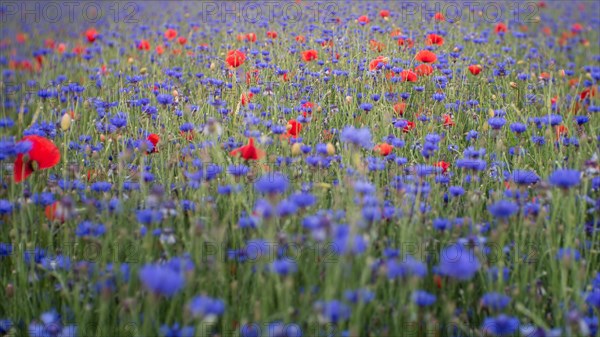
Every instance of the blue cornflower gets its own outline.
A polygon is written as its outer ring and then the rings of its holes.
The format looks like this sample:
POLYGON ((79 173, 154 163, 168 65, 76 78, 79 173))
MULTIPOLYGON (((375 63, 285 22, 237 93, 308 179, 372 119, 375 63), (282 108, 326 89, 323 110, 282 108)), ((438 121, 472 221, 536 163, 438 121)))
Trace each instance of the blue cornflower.
POLYGON ((566 189, 579 185, 581 178, 580 179, 581 174, 579 170, 564 169, 560 169, 553 172, 548 179, 548 180, 551 185, 566 189))
POLYGON ((179 327, 181 326, 177 323, 176 323, 171 326, 165 325, 161 326, 160 331, 161 335, 164 337, 193 337, 195 334, 195 328, 192 326, 185 326, 179 327))
POLYGON ((271 271, 280 275, 281 275, 285 276, 296 272, 298 268, 296 262, 295 262, 290 259, 282 258, 284 259, 278 259, 272 262, 270 268, 271 271))
POLYGON ((512 181, 519 185, 528 185, 532 184, 537 183, 540 179, 535 172, 527 170, 514 170, 511 176, 512 181))
POLYGON ((147 264, 141 268, 139 272, 139 278, 146 288, 153 293, 158 295, 162 295, 167 297, 171 297, 183 289, 185 282, 184 274, 179 270, 168 265, 154 264, 147 264))
POLYGON ((371 132, 370 132, 369 128, 362 128, 358 129, 351 126, 344 128, 341 134, 341 138, 340 138, 342 142, 350 143, 368 149, 372 148, 371 132))
POLYGON ((509 296, 499 293, 495 292, 489 292, 484 295, 481 299, 482 306, 489 308, 495 311, 500 311, 507 307, 511 300, 509 296))
POLYGON ((515 133, 518 134, 520 134, 526 131, 527 127, 525 124, 516 122, 518 123, 512 123, 510 126, 510 130, 515 133))
POLYGON ((503 219, 511 216, 517 212, 519 208, 517 204, 511 201, 507 200, 501 200, 488 207, 488 210, 494 217, 503 219))
POLYGON ((209 296, 200 295, 195 297, 189 302, 187 307, 192 316, 198 318, 217 317, 223 314, 225 310, 225 304, 222 300, 209 297, 209 296))
POLYGON ((316 302, 314 306, 316 311, 319 312, 319 320, 324 323, 330 323, 335 324, 342 321, 349 319, 351 313, 351 309, 347 306, 341 302, 336 300, 326 302, 320 301, 316 302))
POLYGON ((495 130, 499 130, 500 129, 506 124, 506 120, 504 118, 500 117, 493 117, 488 119, 488 123, 491 128, 495 130))
POLYGON ((275 172, 273 173, 269 173, 264 175, 255 182, 255 187, 258 192, 268 194, 276 194, 278 193, 283 194, 287 189, 289 185, 289 181, 287 177, 283 174, 279 172, 275 172))
POLYGON ((416 290, 412 295, 412 299, 415 304, 420 307, 425 307, 433 305, 436 301, 436 296, 425 291, 421 290, 416 290))
POLYGON ((512 335, 518 330, 519 326, 519 319, 502 314, 495 317, 486 318, 483 323, 482 330, 486 333, 488 333, 494 336, 507 336, 512 335))
POLYGON ((455 244, 444 248, 441 252, 440 259, 439 272, 443 275, 463 281, 469 280, 474 277, 480 268, 480 264, 473 250, 459 244, 455 244))

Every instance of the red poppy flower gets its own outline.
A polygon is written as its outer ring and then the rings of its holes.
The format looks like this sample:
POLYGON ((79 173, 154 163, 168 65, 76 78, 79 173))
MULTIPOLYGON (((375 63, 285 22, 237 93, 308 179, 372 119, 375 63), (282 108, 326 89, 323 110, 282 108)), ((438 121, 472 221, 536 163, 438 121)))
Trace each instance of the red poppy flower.
POLYGON ((374 51, 380 52, 384 50, 385 48, 385 44, 382 43, 375 40, 370 40, 369 45, 370 43, 370 49, 374 51))
POLYGON ((540 1, 537 3, 537 7, 540 8, 546 8, 547 6, 545 2, 544 1, 540 1))
POLYGON ((399 39, 398 40, 398 45, 402 47, 412 48, 414 46, 414 42, 412 39, 406 38, 408 39, 401 38, 399 39))
POLYGON ((420 76, 427 76, 432 74, 434 70, 433 67, 427 64, 422 64, 416 67, 415 68, 415 73, 420 76))
POLYGON ((260 74, 258 69, 256 69, 246 72, 246 82, 249 86, 252 82, 253 81, 258 82, 259 80, 259 74, 260 74))
POLYGON ((561 124, 562 125, 557 125, 555 128, 556 136, 557 140, 560 139, 561 136, 567 136, 569 131, 567 127, 566 126, 561 124))
POLYGON ((410 132, 410 130, 414 129, 416 127, 415 123, 411 121, 407 121, 407 125, 403 128, 403 132, 406 133, 410 132))
POLYGON ((503 23, 501 22, 497 24, 495 28, 495 33, 497 34, 501 33, 499 32, 506 33, 507 31, 507 26, 503 23))
POLYGON ((246 40, 250 42, 256 42, 257 38, 256 34, 254 33, 248 33, 246 36, 246 40))
POLYGON ((581 32, 583 30, 583 26, 581 24, 577 23, 576 23, 571 26, 571 31, 573 34, 577 34, 581 32))
POLYGON ((371 71, 372 71, 380 69, 385 65, 386 65, 389 60, 389 58, 382 56, 378 56, 378 57, 371 61, 369 65, 370 72, 371 71))
POLYGON ((61 54, 66 50, 66 45, 63 43, 59 43, 56 49, 57 49, 57 52, 61 54))
POLYGON ((438 167, 440 167, 442 169, 442 173, 446 173, 451 164, 448 163, 443 161, 439 161, 433 166, 438 167))
POLYGON ((185 45, 187 43, 187 39, 184 37, 182 36, 178 38, 178 43, 181 45, 185 45))
POLYGON ((67 211, 60 201, 56 201, 50 205, 47 205, 44 212, 47 219, 47 220, 51 221, 55 221, 56 220, 62 223, 66 222, 65 221, 68 216, 68 212, 67 211))
POLYGON ((439 12, 436 12, 434 16, 434 20, 439 21, 445 21, 445 18, 443 14, 439 12))
POLYGON ((404 82, 416 82, 418 79, 418 75, 415 73, 409 70, 404 70, 400 73, 401 81, 404 82))
POLYGON ((440 46, 444 44, 444 39, 442 36, 435 34, 429 34, 427 37, 427 41, 425 42, 429 45, 433 44, 437 45, 441 45, 440 46))
POLYGON ((295 37, 295 40, 300 43, 304 43, 306 40, 304 36, 303 35, 299 35, 295 37))
POLYGON ((388 10, 381 10, 379 14, 382 18, 386 18, 390 16, 390 11, 388 10))
POLYGON ((468 68, 468 69, 473 75, 477 75, 481 72, 482 68, 480 65, 470 65, 468 68))
POLYGON ((138 44, 137 48, 140 50, 150 50, 151 47, 149 41, 142 39, 138 44))
POLYGON ((164 47, 163 47, 159 45, 159 46, 156 47, 155 50, 158 55, 162 55, 164 52, 164 47))
POLYGON ((178 32, 174 29, 172 29, 170 28, 165 31, 164 36, 169 40, 173 40, 176 36, 177 38, 178 32))
POLYGON ((393 108, 396 113, 400 115, 403 115, 406 109, 406 103, 402 102, 401 102, 394 104, 393 108))
POLYGON ((230 156, 236 156, 240 155, 243 159, 248 160, 257 160, 261 158, 265 155, 264 152, 256 148, 254 144, 254 138, 250 137, 247 145, 237 148, 230 152, 230 156))
POLYGON ((96 39, 98 35, 98 32, 93 28, 89 28, 85 33, 85 35, 89 43, 93 43, 96 39))
POLYGON ((362 25, 368 24, 370 21, 370 20, 367 16, 363 15, 358 18, 358 22, 362 25))
POLYGON ((422 50, 417 53, 415 57, 417 61, 425 63, 432 63, 436 62, 437 58, 436 54, 430 51, 426 50, 422 50))
POLYGON ((232 50, 227 53, 227 56, 225 60, 228 65, 234 68, 236 68, 244 64, 246 57, 246 55, 242 52, 238 50, 232 50))
POLYGON ((304 61, 308 62, 313 61, 318 59, 318 52, 315 50, 310 49, 312 50, 303 51, 302 53, 302 57, 304 61))
POLYGON ((251 92, 247 94, 242 93, 241 96, 240 101, 241 99, 241 104, 244 106, 248 103, 250 102, 254 95, 251 92))
POLYGON ((287 128, 287 135, 293 137, 297 137, 300 133, 302 129, 303 125, 295 120, 295 119, 291 119, 293 120, 288 121, 286 128, 287 128))
POLYGON ((384 142, 384 143, 377 144, 374 148, 374 151, 378 151, 381 156, 387 156, 392 152, 393 148, 393 146, 389 144, 384 142))
POLYGON ((60 152, 56 145, 53 142, 46 138, 34 135, 26 136, 21 140, 31 143, 31 148, 27 154, 18 154, 14 166, 14 180, 18 183, 24 180, 36 170, 41 170, 53 167, 59 163, 60 159, 60 152))
POLYGON ((150 134, 147 138, 148 142, 149 141, 153 144, 153 148, 152 150, 147 152, 148 153, 154 153, 158 152, 157 144, 160 142, 160 138, 159 135, 155 134, 150 134))
POLYGON ((273 31, 267 31, 266 35, 268 35, 266 36, 272 39, 276 39, 278 35, 277 32, 273 31))
POLYGON ((453 121, 451 116, 447 114, 445 114, 443 115, 444 121, 443 125, 448 127, 456 125, 455 124, 455 122, 453 121))
POLYGON ((55 47, 55 41, 53 39, 49 38, 45 40, 45 47, 50 49, 54 49, 55 47))

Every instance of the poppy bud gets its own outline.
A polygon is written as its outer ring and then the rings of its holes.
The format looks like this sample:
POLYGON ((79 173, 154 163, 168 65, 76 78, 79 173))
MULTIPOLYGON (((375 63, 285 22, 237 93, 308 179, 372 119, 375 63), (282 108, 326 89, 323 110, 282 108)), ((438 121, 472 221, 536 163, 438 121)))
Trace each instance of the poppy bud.
POLYGON ((352 101, 352 96, 346 96, 345 98, 347 103, 351 103, 352 101))
POLYGON ((133 63, 134 62, 134 58, 133 57, 129 57, 128 59, 128 63, 133 63))
POLYGON ((332 143, 327 143, 326 148, 328 155, 330 155, 330 156, 335 154, 335 148, 332 143))
POLYGON ((301 148, 301 144, 299 143, 294 143, 291 148, 292 155, 297 156, 301 154, 302 153, 301 148))
POLYGON ((516 89, 518 87, 517 83, 513 82, 511 82, 509 83, 511 87, 516 89))
POLYGON ((67 131, 70 127, 71 123, 72 120, 70 115, 68 114, 70 113, 65 113, 62 117, 60 123, 61 128, 63 131, 67 131))
POLYGON ((140 69, 140 74, 141 74, 143 75, 147 73, 147 69, 148 68, 144 67, 140 69))
POLYGON ((14 295, 14 287, 12 283, 10 283, 6 285, 5 289, 5 293, 7 298, 12 298, 14 295))

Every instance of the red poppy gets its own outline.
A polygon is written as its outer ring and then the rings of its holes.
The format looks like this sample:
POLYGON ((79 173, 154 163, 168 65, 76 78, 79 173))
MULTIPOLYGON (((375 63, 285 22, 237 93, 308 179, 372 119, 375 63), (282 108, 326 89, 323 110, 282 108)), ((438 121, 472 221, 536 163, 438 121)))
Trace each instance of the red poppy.
POLYGON ((246 72, 246 82, 249 86, 252 82, 253 81, 258 82, 259 80, 259 74, 260 74, 258 69, 256 69, 246 72))
POLYGON ((540 8, 546 8, 547 6, 545 2, 544 1, 540 1, 537 3, 537 7, 540 8))
POLYGON ((416 127, 415 123, 411 121, 407 121, 407 125, 403 128, 403 132, 406 133, 410 132, 410 130, 414 129, 416 127))
POLYGON ((406 103, 402 102, 401 102, 394 104, 393 108, 396 113, 400 115, 403 115, 406 109, 406 103))
POLYGON ((473 75, 477 75, 481 72, 482 68, 480 65, 470 65, 468 68, 468 69, 473 75))
POLYGON ((404 70, 400 73, 401 81, 404 82, 416 82, 418 79, 418 75, 415 73, 409 70, 404 70))
POLYGON ((300 43, 304 43, 306 40, 304 36, 303 35, 299 35, 295 37, 295 40, 300 43))
POLYGON ((59 43, 57 47, 57 52, 61 54, 66 50, 66 45, 63 43, 59 43))
POLYGON ((375 40, 370 40, 369 45, 370 43, 370 49, 374 51, 380 52, 384 50, 385 48, 385 44, 382 43, 375 40))
POLYGON ((59 222, 64 223, 67 217, 67 212, 64 207, 60 201, 56 201, 50 205, 47 205, 44 212, 47 219, 50 221, 58 220, 59 222))
POLYGON ((389 144, 384 142, 384 143, 377 144, 374 148, 374 151, 378 151, 381 156, 387 156, 392 152, 393 148, 393 146, 389 144))
POLYGON ((96 39, 98 35, 98 32, 93 28, 89 28, 85 33, 85 35, 89 43, 93 43, 96 39))
POLYGON ((370 21, 370 20, 367 16, 363 15, 358 18, 358 22, 362 25, 368 24, 370 21))
POLYGON ((277 32, 273 31, 267 31, 266 35, 268 35, 266 36, 272 39, 276 39, 278 35, 277 32))
POLYGON ((140 50, 150 50, 151 47, 149 41, 142 39, 138 44, 137 48, 140 50))
POLYGON ((436 54, 430 51, 426 50, 422 50, 417 53, 415 57, 417 61, 425 63, 432 63, 436 62, 437 58, 436 54))
POLYGON ((445 18, 443 14, 439 12, 436 12, 434 16, 434 20, 439 21, 445 21, 445 18))
POLYGON ((241 96, 240 101, 241 99, 241 104, 244 106, 250 102, 254 95, 251 92, 247 94, 242 93, 241 96))
POLYGON ((24 33, 17 33, 16 38, 17 42, 21 44, 25 43, 27 41, 28 37, 28 35, 24 33))
POLYGON ((236 68, 244 64, 246 57, 244 53, 238 50, 232 50, 227 53, 227 56, 225 60, 227 64, 231 67, 236 68))
POLYGON ((158 152, 157 144, 160 142, 160 138, 159 135, 155 134, 150 134, 149 136, 148 134, 147 140, 151 142, 153 144, 153 148, 152 150, 147 152, 148 153, 154 153, 158 152))
POLYGON ((173 40, 176 36, 177 38, 178 32, 174 29, 172 29, 170 28, 165 31, 164 36, 169 40, 173 40))
POLYGON ((557 140, 560 139, 561 136, 565 136, 565 138, 568 134, 568 128, 564 125, 560 124, 562 125, 557 125, 555 128, 556 136, 557 140))
POLYGON ((408 39, 401 38, 399 39, 398 40, 398 45, 404 47, 411 48, 414 46, 414 42, 412 39, 406 38, 408 39))
POLYGON ((182 36, 178 38, 178 43, 181 45, 185 45, 187 43, 187 39, 184 37, 182 36))
POLYGON ((440 46, 444 44, 444 39, 442 36, 435 34, 429 34, 427 37, 427 39, 426 44, 431 45, 431 44, 440 45, 440 46))
POLYGON ((56 145, 50 140, 46 138, 34 135, 26 136, 20 141, 26 141, 31 143, 31 148, 27 154, 18 154, 14 166, 14 180, 18 183, 24 180, 36 170, 41 170, 50 168, 58 164, 60 160, 60 152, 56 145))
POLYGON ((382 18, 386 18, 390 16, 390 11, 388 10, 381 10, 379 14, 382 18))
POLYGON ((308 62, 313 61, 318 59, 318 53, 316 50, 310 49, 312 50, 303 51, 302 53, 302 57, 304 61, 308 62))
POLYGON ((49 38, 45 40, 45 47, 50 49, 54 49, 55 45, 55 41, 53 39, 49 38))
POLYGON ((248 160, 257 160, 261 158, 265 155, 264 152, 256 148, 254 144, 254 138, 250 137, 248 143, 248 144, 233 150, 230 153, 231 156, 236 156, 239 154, 243 159, 248 160))
POLYGON ((288 121, 286 128, 287 128, 287 135, 293 137, 297 137, 300 133, 302 129, 302 124, 298 122, 294 119, 288 121))
POLYGON ((371 61, 369 65, 370 72, 371 71, 372 71, 380 69, 385 65, 386 65, 389 60, 389 58, 382 56, 378 56, 378 57, 371 61))
POLYGON ((583 26, 581 24, 577 23, 576 23, 571 26, 571 31, 573 34, 577 34, 581 32, 583 30, 583 26))
POLYGON ((450 164, 444 161, 439 161, 433 166, 438 167, 440 167, 442 169, 442 173, 446 173, 448 169, 450 166, 450 164))
POLYGON ((499 32, 506 33, 507 31, 507 26, 503 23, 501 22, 497 24, 495 28, 495 33, 497 34, 501 33, 499 32))
POLYGON ((433 67, 427 64, 422 64, 416 67, 415 68, 415 73, 420 76, 427 76, 432 74, 434 70, 433 67))
POLYGON ((451 116, 447 114, 445 114, 443 115, 444 121, 443 125, 448 127, 456 125, 455 124, 455 122, 453 121, 451 116))
POLYGON ((442 281, 442 277, 438 275, 434 275, 433 279, 438 289, 441 289, 443 285, 442 281))
POLYGON ((250 42, 256 42, 257 38, 256 34, 254 33, 248 33, 246 36, 246 40, 250 42))

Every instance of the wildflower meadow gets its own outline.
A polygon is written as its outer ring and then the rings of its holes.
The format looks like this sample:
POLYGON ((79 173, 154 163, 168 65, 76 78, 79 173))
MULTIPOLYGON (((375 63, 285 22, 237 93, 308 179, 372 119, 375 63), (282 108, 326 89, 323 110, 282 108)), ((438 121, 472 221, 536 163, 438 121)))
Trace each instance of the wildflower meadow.
POLYGON ((325 337, 600 336, 600 116, 600 4, 593 1, 293 1, 1 1, 0 8, 0 336, 87 336, 325 337))

